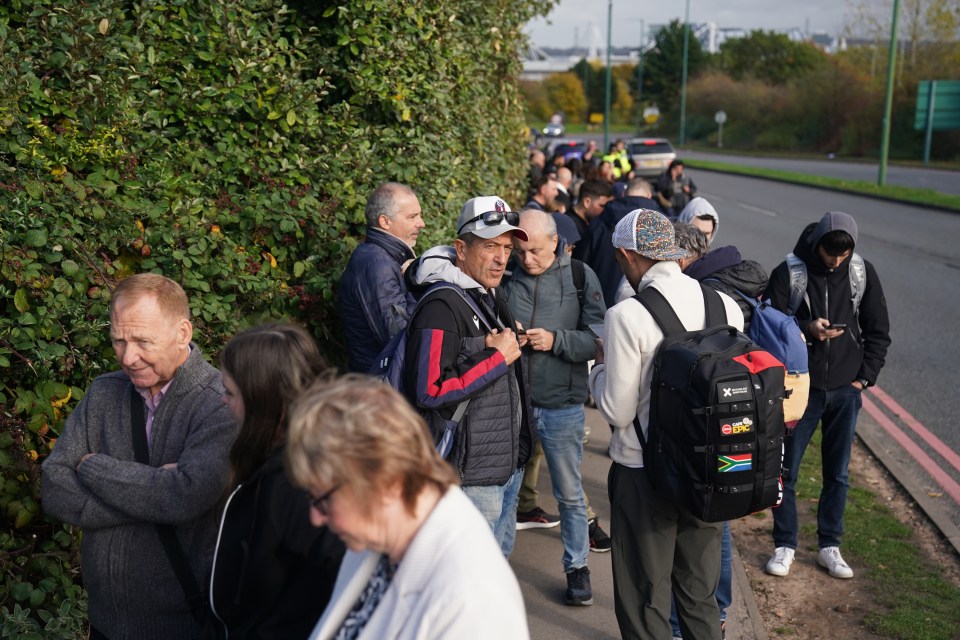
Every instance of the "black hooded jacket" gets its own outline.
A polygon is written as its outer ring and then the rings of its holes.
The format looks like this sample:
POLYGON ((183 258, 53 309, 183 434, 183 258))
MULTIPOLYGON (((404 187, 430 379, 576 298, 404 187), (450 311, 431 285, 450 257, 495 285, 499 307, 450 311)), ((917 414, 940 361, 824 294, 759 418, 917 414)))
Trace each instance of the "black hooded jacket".
MULTIPOLYGON (((804 229, 792 252, 806 264, 808 304, 805 300, 795 314, 807 338, 809 349, 811 387, 823 390, 836 389, 860 379, 875 385, 890 343, 889 330, 890 326, 886 302, 878 275, 872 263, 865 260, 866 286, 858 311, 853 308, 849 272, 849 257, 836 269, 827 268, 816 249, 821 238, 832 230, 845 230, 857 242, 857 225, 848 213, 826 213, 819 223, 812 223, 804 229), (840 337, 828 340, 811 340, 808 325, 819 317, 834 323, 845 323, 849 326, 840 337)), ((775 308, 786 311, 789 299, 790 285, 789 269, 785 261, 773 270, 765 296, 775 308)))
POLYGON ((744 316, 744 332, 748 331, 754 306, 737 293, 738 291, 757 300, 766 288, 768 280, 766 272, 760 264, 751 260, 742 260, 739 250, 734 246, 724 246, 709 252, 685 268, 685 274, 717 290, 727 294, 740 306, 744 316))

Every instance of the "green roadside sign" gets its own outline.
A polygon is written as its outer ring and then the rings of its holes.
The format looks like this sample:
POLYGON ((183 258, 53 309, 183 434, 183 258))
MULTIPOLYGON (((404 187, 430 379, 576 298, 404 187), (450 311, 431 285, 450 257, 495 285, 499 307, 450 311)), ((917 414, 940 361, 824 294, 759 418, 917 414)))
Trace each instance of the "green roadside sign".
POLYGON ((922 130, 926 132, 925 140, 924 163, 929 163, 931 140, 933 131, 960 130, 960 81, 934 80, 920 81, 918 88, 914 128, 918 131, 922 130))

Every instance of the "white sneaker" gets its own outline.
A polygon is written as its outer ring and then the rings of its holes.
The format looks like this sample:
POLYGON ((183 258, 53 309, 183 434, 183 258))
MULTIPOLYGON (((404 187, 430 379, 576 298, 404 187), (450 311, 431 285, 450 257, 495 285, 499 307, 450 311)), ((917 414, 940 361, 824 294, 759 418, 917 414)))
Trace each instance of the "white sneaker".
POLYGON ((777 547, 774 554, 768 562, 765 569, 768 574, 776 576, 787 576, 794 560, 795 550, 787 547, 777 547))
POLYGON ((844 579, 849 579, 853 577, 853 571, 843 559, 840 553, 839 547, 833 546, 820 549, 818 556, 818 564, 823 567, 828 569, 829 573, 832 577, 844 579))

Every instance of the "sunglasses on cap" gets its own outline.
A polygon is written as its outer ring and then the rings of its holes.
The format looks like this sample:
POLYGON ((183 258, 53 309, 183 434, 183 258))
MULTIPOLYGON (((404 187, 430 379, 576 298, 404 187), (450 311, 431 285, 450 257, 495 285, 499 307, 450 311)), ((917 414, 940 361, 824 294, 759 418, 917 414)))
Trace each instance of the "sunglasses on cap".
POLYGON ((482 220, 485 226, 493 226, 498 224, 505 220, 507 224, 515 226, 519 221, 519 213, 511 211, 488 211, 471 218, 460 226, 457 231, 458 237, 465 227, 478 220, 482 220))

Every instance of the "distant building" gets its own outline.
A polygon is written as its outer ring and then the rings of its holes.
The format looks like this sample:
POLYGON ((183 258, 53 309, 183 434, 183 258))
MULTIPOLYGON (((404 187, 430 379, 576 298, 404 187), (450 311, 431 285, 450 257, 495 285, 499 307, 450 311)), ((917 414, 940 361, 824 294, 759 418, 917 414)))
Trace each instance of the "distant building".
MULTIPOLYGON (((530 46, 525 57, 521 80, 541 81, 551 74, 567 71, 582 59, 599 60, 602 64, 606 64, 606 50, 600 39, 599 31, 594 25, 590 34, 591 42, 590 46, 576 46, 565 49, 530 46)), ((709 53, 717 53, 724 42, 748 36, 752 30, 738 27, 720 27, 714 22, 691 23, 691 35, 700 42, 702 49, 709 53)), ((797 42, 808 41, 828 54, 836 53, 847 49, 848 43, 845 37, 833 37, 824 32, 809 34, 804 29, 792 28, 768 30, 787 35, 790 40, 797 42)), ((610 60, 612 66, 637 63, 640 47, 635 45, 623 47, 611 47, 610 60)), ((650 25, 643 47, 645 53, 654 47, 656 34, 668 25, 650 25)))

